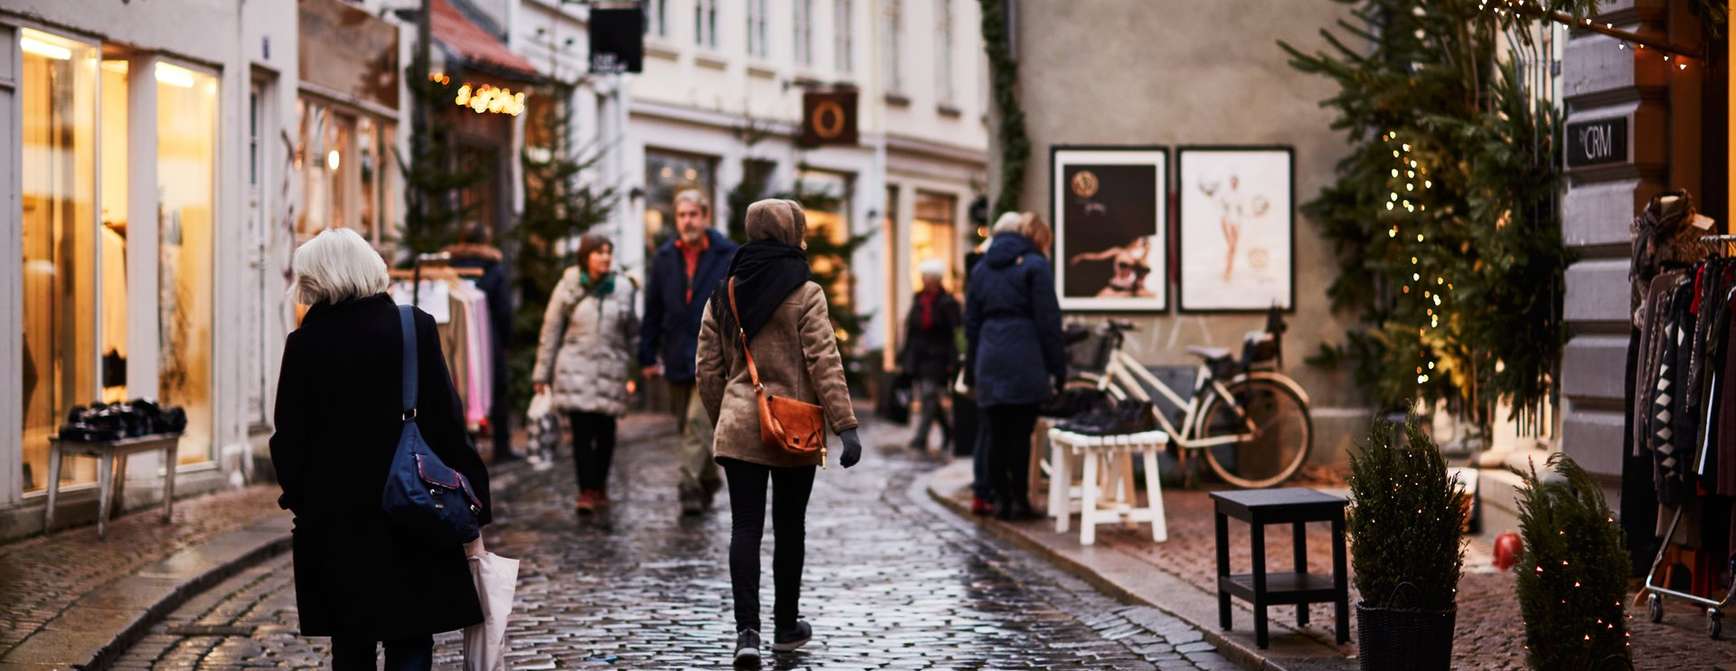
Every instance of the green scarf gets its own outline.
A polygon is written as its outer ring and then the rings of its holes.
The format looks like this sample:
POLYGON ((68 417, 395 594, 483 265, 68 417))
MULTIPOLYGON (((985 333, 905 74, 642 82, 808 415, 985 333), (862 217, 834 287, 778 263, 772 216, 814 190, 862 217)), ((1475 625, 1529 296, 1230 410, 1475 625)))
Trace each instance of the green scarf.
POLYGON ((615 285, 615 273, 606 273, 600 281, 593 281, 587 272, 581 270, 580 277, 581 287, 587 290, 587 294, 596 296, 600 299, 608 296, 612 291, 615 285))

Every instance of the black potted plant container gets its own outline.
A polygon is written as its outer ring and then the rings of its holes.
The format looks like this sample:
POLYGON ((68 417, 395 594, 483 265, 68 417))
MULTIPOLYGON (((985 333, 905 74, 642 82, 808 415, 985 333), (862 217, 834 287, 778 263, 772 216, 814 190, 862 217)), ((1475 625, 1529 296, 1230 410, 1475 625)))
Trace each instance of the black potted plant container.
POLYGON ((1402 426, 1377 419, 1365 444, 1351 456, 1350 487, 1353 501, 1348 525, 1356 585, 1361 597, 1356 605, 1360 667, 1365 670, 1408 669, 1425 670, 1450 668, 1455 617, 1455 595, 1463 560, 1463 541, 1460 534, 1465 494, 1462 485, 1448 477, 1445 460, 1413 417, 1402 426))

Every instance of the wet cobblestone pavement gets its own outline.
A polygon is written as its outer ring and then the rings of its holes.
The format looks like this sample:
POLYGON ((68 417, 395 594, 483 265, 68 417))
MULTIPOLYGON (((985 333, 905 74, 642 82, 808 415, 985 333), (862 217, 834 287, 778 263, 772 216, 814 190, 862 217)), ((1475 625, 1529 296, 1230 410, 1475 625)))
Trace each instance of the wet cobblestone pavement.
MULTIPOLYGON (((904 451, 871 448, 859 467, 821 471, 809 509, 802 612, 815 628, 815 640, 799 652, 766 657, 767 669, 1106 669, 1235 668, 1186 624, 1150 607, 1124 605, 1000 542, 944 511, 913 486, 916 477, 937 464, 904 451)), ((607 514, 587 518, 574 515, 571 463, 523 476, 500 500, 486 540, 491 551, 523 560, 516 607, 509 629, 511 666, 516 669, 619 668, 644 669, 726 668, 733 636, 726 555, 730 519, 723 495, 718 512, 685 520, 676 516, 674 442, 663 422, 636 432, 625 426, 610 487, 614 505, 607 514)), ((252 568, 189 601, 124 655, 118 668, 301 668, 322 666, 327 640, 298 636, 288 556, 252 568)), ((455 633, 437 638, 437 667, 457 667, 459 648, 455 633)), ((762 606, 771 620, 770 529, 766 530, 762 606)), ((896 445, 891 436, 872 436, 874 443, 896 445)))

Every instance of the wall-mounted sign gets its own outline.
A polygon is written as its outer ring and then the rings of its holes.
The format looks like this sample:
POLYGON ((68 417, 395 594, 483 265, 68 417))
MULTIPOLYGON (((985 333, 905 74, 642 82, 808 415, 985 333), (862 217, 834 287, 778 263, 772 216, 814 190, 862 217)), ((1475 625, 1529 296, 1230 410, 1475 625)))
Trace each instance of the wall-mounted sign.
POLYGON ((1567 167, 1573 168, 1625 162, 1629 161, 1628 136, 1628 117, 1611 118, 1569 123, 1566 130, 1567 167))
POLYGON ((627 72, 637 73, 642 72, 645 23, 643 9, 636 3, 622 6, 593 6, 590 13, 588 27, 590 69, 592 73, 607 74, 627 72))
POLYGON ((858 143, 857 111, 857 92, 853 90, 826 92, 809 91, 804 93, 802 130, 799 141, 803 146, 840 145, 854 145, 858 143))

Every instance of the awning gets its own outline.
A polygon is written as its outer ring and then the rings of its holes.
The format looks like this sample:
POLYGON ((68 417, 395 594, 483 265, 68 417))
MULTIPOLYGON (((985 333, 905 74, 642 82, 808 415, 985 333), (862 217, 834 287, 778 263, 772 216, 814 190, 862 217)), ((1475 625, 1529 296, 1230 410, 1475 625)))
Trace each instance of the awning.
POLYGON ((495 75, 527 81, 535 81, 541 78, 534 66, 526 59, 510 50, 502 40, 473 20, 450 0, 432 0, 432 19, 430 27, 434 41, 449 55, 462 60, 466 66, 476 68, 495 75))

